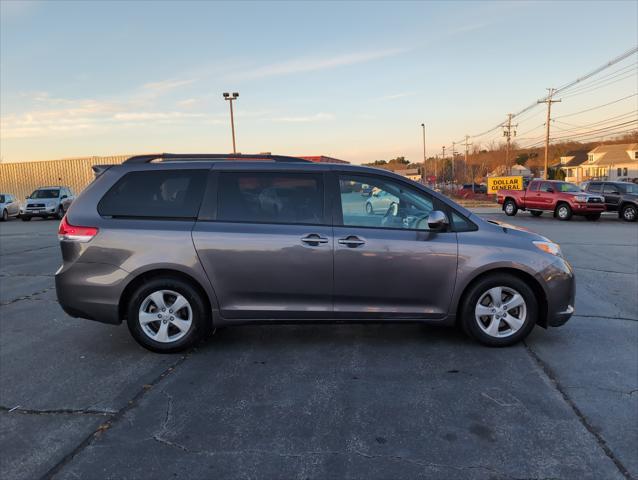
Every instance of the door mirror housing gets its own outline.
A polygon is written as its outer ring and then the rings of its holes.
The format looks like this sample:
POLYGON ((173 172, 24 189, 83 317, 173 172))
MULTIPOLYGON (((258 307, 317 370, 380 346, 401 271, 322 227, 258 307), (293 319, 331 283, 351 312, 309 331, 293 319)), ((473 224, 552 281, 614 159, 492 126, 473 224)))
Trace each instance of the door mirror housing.
POLYGON ((63 195, 59 198, 64 199, 68 198, 68 196, 67 195, 63 195))
POLYGON ((449 224, 449 221, 446 214, 439 210, 435 210, 431 212, 427 218, 428 227, 432 230, 443 230, 447 228, 449 224))
POLYGON ((30 197, 28 194, 26 197, 25 195, 25 200, 31 199, 30 198, 30 197))

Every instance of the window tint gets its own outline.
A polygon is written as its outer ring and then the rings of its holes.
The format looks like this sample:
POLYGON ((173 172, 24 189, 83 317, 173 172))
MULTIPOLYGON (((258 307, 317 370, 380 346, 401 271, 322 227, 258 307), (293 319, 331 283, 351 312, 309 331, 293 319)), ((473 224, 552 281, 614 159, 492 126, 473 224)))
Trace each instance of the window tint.
POLYGON ((222 172, 219 176, 217 220, 222 221, 261 223, 308 224, 323 224, 323 186, 322 175, 298 173, 231 173, 222 172))
POLYGON ((9 202, 10 202, 10 200, 8 196, 6 198, 5 195, 0 194, 0 203, 9 202))
POLYGON ((615 185, 611 184, 605 184, 603 189, 603 193, 610 194, 615 194, 619 193, 619 190, 615 185))
POLYGON ((598 183, 590 183, 587 189, 587 191, 594 192, 601 192, 601 190, 602 184, 598 183))
POLYGON ((533 191, 537 191, 539 190, 540 182, 531 182, 530 186, 530 190, 533 191))
POLYGON ((98 205, 98 210, 101 215, 121 217, 177 218, 196 218, 207 177, 208 170, 164 170, 162 171, 148 171, 132 172, 125 175, 107 192, 98 205))
POLYGON ((548 192, 551 190, 553 190, 553 188, 551 184, 547 182, 543 182, 541 186, 540 191, 544 192, 548 192))
POLYGON ((340 175, 340 187, 343 224, 349 226, 428 230, 426 218, 434 208, 432 198, 425 194, 394 181, 375 177, 340 175))

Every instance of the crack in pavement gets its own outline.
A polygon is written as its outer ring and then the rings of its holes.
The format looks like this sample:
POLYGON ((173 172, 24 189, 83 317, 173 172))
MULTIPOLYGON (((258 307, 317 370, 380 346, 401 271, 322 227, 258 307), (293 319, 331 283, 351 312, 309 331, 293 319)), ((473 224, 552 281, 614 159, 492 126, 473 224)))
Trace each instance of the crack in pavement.
POLYGON ((624 272, 611 270, 599 269, 585 267, 581 267, 577 266, 574 265, 574 269, 581 270, 586 270, 590 271, 606 273, 619 274, 626 275, 630 275, 634 276, 638 274, 638 272, 624 272))
POLYGON ((592 389, 606 391, 623 395, 631 396, 638 391, 638 389, 634 389, 627 391, 620 390, 611 388, 595 386, 566 386, 565 389, 580 389, 585 390, 592 389))
POLYGON ((113 416, 118 412, 114 410, 82 409, 35 409, 23 408, 19 405, 11 408, 4 406, 0 406, 0 412, 12 413, 30 415, 54 415, 59 414, 103 416, 113 416))
POLYGON ((579 318, 577 317, 586 318, 598 318, 608 320, 634 321, 634 322, 638 321, 638 318, 624 317, 615 316, 593 315, 588 315, 576 314, 572 317, 575 318, 579 318))
POLYGON ((0 256, 7 256, 11 255, 11 256, 19 254, 27 253, 42 250, 53 248, 57 248, 59 246, 55 245, 51 245, 53 246, 40 247, 36 248, 17 251, 8 252, 4 252, 0 253, 0 256))
POLYGON ((32 293, 28 295, 15 298, 9 301, 1 302, 0 301, 0 306, 6 306, 20 301, 27 300, 42 300, 37 298, 32 298, 34 297, 48 292, 56 288, 55 287, 54 285, 53 287, 49 287, 43 290, 32 293))
POLYGON ((631 474, 614 453, 600 433, 591 425, 580 409, 562 387, 553 371, 540 357, 524 339, 523 344, 526 350, 539 367, 575 414, 579 421, 584 427, 594 438, 596 442, 606 455, 614 464, 620 472, 626 479, 631 480, 632 478, 631 474))
POLYGON ((110 416, 107 421, 100 425, 92 432, 70 452, 59 461, 42 476, 40 480, 50 480, 58 473, 81 452, 115 424, 128 412, 137 407, 147 392, 151 390, 171 374, 183 363, 190 357, 192 350, 182 356, 167 368, 148 384, 143 385, 141 389, 128 401, 127 405, 118 410, 110 416))
POLYGON ((247 454, 276 456, 284 458, 302 458, 312 456, 339 456, 356 455, 368 459, 384 459, 408 463, 428 468, 449 469, 460 471, 476 469, 484 470, 497 475, 501 478, 505 479, 516 480, 516 478, 508 475, 492 467, 481 465, 458 465, 440 464, 398 455, 378 454, 373 455, 364 453, 357 450, 349 450, 344 452, 336 451, 310 451, 291 453, 286 453, 268 450, 255 449, 229 450, 220 451, 200 450, 193 450, 179 443, 168 440, 156 434, 152 438, 156 441, 165 445, 193 455, 198 455, 210 457, 228 455, 243 455, 247 454))
POLYGON ((55 277, 55 274, 40 274, 18 273, 0 273, 0 278, 6 278, 19 277, 17 278, 26 277, 55 277))

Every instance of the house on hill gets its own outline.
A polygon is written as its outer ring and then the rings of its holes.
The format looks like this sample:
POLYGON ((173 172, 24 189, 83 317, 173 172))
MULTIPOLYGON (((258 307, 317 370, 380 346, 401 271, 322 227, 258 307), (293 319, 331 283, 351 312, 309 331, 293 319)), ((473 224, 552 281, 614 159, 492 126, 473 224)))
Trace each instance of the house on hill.
POLYGON ((565 173, 565 180, 569 182, 579 182, 584 181, 582 164, 588 160, 588 150, 573 150, 575 151, 570 151, 560 157, 560 162, 552 167, 558 168, 565 173))
POLYGON ((633 178, 638 178, 638 143, 633 143, 629 144, 600 145, 588 152, 587 160, 580 165, 583 171, 583 180, 591 178, 602 178, 611 181, 626 177, 633 178))

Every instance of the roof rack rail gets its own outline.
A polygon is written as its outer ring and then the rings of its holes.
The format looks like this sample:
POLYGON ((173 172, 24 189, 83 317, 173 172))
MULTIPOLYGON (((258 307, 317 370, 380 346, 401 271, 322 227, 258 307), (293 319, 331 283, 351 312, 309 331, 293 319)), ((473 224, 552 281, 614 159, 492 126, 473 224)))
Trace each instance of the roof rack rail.
POLYGON ((304 163, 313 163, 308 160, 296 157, 266 154, 181 154, 160 153, 156 154, 151 154, 134 156, 124 161, 125 164, 134 164, 149 163, 155 160, 168 161, 187 161, 210 160, 235 161, 266 160, 277 162, 304 163))

